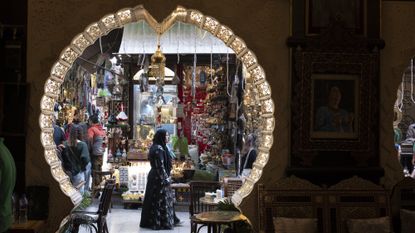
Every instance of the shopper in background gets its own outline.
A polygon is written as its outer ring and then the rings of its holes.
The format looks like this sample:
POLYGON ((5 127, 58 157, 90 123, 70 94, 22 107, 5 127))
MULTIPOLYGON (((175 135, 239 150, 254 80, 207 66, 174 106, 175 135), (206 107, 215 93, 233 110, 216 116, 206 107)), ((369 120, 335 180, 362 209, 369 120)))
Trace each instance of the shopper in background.
POLYGON ((104 150, 104 142, 106 134, 102 126, 99 122, 98 115, 92 115, 90 118, 91 127, 88 130, 88 141, 92 162, 93 189, 93 195, 95 196, 100 189, 100 185, 102 180, 102 177, 99 172, 102 170, 104 150))
POLYGON ((65 137, 65 133, 63 129, 61 127, 59 119, 56 119, 55 117, 55 121, 52 123, 53 127, 53 138, 56 146, 56 150, 58 158, 61 160, 62 160, 62 154, 64 149, 64 145, 63 144, 66 139, 65 137))
POLYGON ((0 137, 0 233, 6 232, 9 228, 12 222, 13 217, 12 214, 12 196, 16 180, 16 169, 15 165, 14 160, 10 152, 7 148, 3 143, 4 139, 0 137))
POLYGON ((62 128, 61 129, 60 121, 57 119, 52 123, 54 131, 53 134, 54 141, 56 145, 57 146, 58 146, 62 145, 65 140, 65 134, 62 128))
POLYGON ((188 155, 189 157, 188 141, 186 137, 184 135, 184 130, 180 130, 182 131, 179 131, 179 136, 177 137, 175 136, 172 141, 174 151, 178 150, 180 154, 180 157, 183 161, 188 155))
POLYGON ((64 143, 65 149, 63 155, 62 153, 63 165, 64 169, 69 173, 71 180, 72 184, 76 187, 78 187, 82 194, 84 191, 84 185, 80 186, 82 182, 85 182, 85 174, 87 169, 90 162, 90 156, 88 151, 88 147, 86 143, 81 141, 82 136, 80 127, 72 126, 70 132, 68 140, 64 143))
POLYGON ((249 134, 244 145, 244 149, 243 147, 242 152, 243 157, 241 159, 240 176, 245 177, 249 176, 250 172, 253 167, 253 163, 255 162, 257 156, 256 147, 256 138, 253 134, 249 134))
POLYGON ((407 130, 405 142, 406 143, 410 144, 409 143, 413 145, 413 153, 411 154, 405 153, 401 153, 400 156, 400 160, 401 164, 404 169, 404 175, 406 176, 411 175, 414 169, 415 159, 415 123, 411 123, 413 124, 409 125, 407 130))
POLYGON ((154 229, 152 230, 173 229, 174 225, 180 223, 179 219, 175 217, 173 202, 174 202, 174 196, 173 191, 170 185, 171 181, 170 172, 172 167, 169 152, 166 146, 167 138, 167 132, 163 129, 159 129, 156 133, 153 139, 153 143, 150 149, 148 158, 151 165, 151 169, 148 176, 142 211, 141 216, 140 227, 154 229))

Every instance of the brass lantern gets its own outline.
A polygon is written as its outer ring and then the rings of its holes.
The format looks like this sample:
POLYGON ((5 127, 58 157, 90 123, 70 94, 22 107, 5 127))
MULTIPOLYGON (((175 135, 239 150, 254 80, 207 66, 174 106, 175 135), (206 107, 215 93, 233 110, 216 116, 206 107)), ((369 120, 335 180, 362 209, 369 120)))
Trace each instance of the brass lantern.
POLYGON ((164 84, 165 72, 165 64, 166 58, 162 52, 160 48, 160 45, 158 45, 157 49, 153 55, 151 57, 151 64, 149 68, 149 77, 153 77, 157 80, 156 81, 157 86, 162 85, 164 84))

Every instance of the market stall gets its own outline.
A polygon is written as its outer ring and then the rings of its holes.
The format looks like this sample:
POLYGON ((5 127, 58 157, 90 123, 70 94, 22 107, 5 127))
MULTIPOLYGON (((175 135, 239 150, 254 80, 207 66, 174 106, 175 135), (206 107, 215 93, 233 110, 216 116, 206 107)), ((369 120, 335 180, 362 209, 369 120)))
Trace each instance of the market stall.
MULTIPOLYGON (((202 176, 221 181, 226 177, 239 177, 245 136, 249 134, 257 134, 253 129, 260 119, 254 114, 246 114, 245 109, 255 113, 255 108, 259 107, 252 92, 247 90, 247 86, 254 85, 241 63, 225 44, 209 34, 200 35, 201 30, 191 25, 175 24, 169 33, 160 38, 143 21, 125 27, 121 36, 113 36, 117 46, 105 51, 101 48, 95 60, 79 57, 65 79, 60 97, 55 109, 59 121, 65 129, 72 124, 84 124, 87 128, 89 116, 97 115, 106 135, 104 149, 102 166, 93 168, 101 171, 110 170, 125 203, 140 203, 143 199, 150 165, 147 158, 154 134, 161 127, 169 133, 168 147, 173 161, 172 177, 182 202, 188 189, 186 183, 193 179, 201 179, 202 176)), ((101 47, 99 40, 93 45, 101 47)))

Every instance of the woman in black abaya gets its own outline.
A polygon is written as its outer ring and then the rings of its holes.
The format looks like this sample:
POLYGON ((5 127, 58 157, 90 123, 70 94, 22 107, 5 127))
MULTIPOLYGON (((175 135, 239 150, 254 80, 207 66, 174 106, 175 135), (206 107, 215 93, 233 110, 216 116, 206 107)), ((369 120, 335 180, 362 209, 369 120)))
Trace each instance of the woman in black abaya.
POLYGON ((159 129, 156 133, 153 139, 153 143, 150 149, 148 158, 151 165, 151 169, 148 176, 145 194, 141 216, 140 227, 154 229, 152 230, 173 229, 174 225, 179 223, 180 221, 175 215, 173 203, 174 201, 174 197, 172 189, 170 185, 171 183, 170 173, 172 166, 170 155, 166 146, 167 138, 167 132, 163 129, 159 129))

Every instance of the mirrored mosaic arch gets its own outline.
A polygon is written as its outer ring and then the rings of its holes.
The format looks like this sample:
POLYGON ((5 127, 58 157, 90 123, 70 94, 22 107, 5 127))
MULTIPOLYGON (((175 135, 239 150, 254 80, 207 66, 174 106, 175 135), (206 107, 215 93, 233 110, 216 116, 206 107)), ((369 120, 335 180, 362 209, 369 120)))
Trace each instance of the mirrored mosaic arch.
POLYGON ((275 126, 274 109, 274 103, 271 97, 271 88, 266 79, 265 73, 263 69, 258 63, 257 59, 253 52, 247 48, 245 42, 233 33, 231 29, 222 24, 212 17, 203 15, 202 13, 196 10, 188 9, 178 6, 162 23, 158 23, 147 11, 142 5, 131 8, 122 9, 115 13, 106 15, 98 21, 91 24, 81 33, 75 36, 70 45, 63 49, 58 60, 53 66, 44 87, 44 94, 40 102, 41 113, 39 118, 39 122, 41 130, 41 142, 44 148, 44 155, 47 162, 50 166, 52 175, 59 184, 64 194, 70 197, 75 206, 79 204, 82 200, 82 195, 72 184, 69 178, 64 172, 59 159, 57 156, 53 139, 53 110, 54 104, 60 92, 60 87, 64 80, 66 74, 76 59, 82 54, 84 50, 102 36, 108 34, 111 30, 122 27, 129 23, 144 20, 158 33, 162 34, 172 27, 174 23, 179 22, 187 23, 195 25, 209 32, 214 36, 221 40, 234 51, 236 55, 243 63, 249 73, 253 78, 254 84, 258 91, 258 97, 261 106, 260 110, 261 124, 257 126, 259 133, 258 155, 250 175, 239 190, 238 189, 232 197, 232 201, 238 207, 243 199, 252 191, 254 184, 258 181, 262 174, 263 169, 267 162, 269 157, 269 151, 273 143, 273 131, 275 126))

